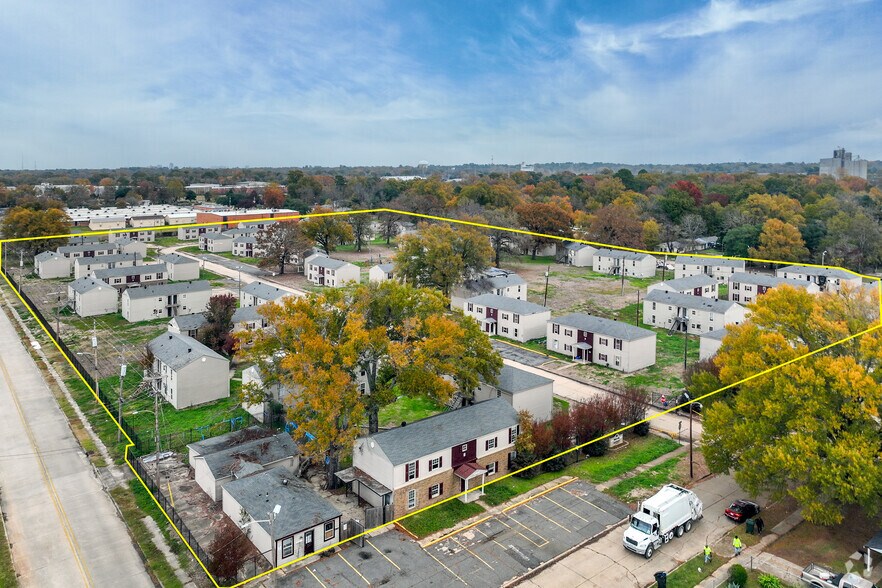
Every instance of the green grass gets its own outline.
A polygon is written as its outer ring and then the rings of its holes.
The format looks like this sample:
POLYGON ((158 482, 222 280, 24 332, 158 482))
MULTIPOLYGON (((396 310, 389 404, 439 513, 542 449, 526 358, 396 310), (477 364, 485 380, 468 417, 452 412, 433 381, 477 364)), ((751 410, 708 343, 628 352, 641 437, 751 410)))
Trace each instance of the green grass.
POLYGON ((205 268, 200 268, 198 280, 215 281, 221 281, 226 279, 226 277, 204 269, 205 268))
POLYGON ((546 483, 566 475, 578 477, 596 483, 604 482, 619 476, 678 448, 679 444, 671 440, 651 435, 643 438, 636 437, 631 439, 629 448, 601 457, 592 457, 570 466, 559 472, 546 472, 529 479, 512 476, 485 486, 485 494, 482 501, 491 506, 496 506, 546 483))
MULTIPOLYGON (((232 252, 217 252, 211 254, 215 255, 220 256, 234 261, 243 263, 254 266, 258 265, 260 261, 260 258, 237 256, 233 255, 232 252)), ((210 252, 204 252, 204 251, 200 253, 212 253, 210 252)))
POLYGON ((635 476, 626 479, 616 484, 607 490, 608 493, 625 502, 631 502, 632 498, 632 493, 636 490, 645 490, 658 488, 670 482, 675 482, 679 481, 675 474, 675 470, 682 456, 678 456, 665 461, 635 476))
POLYGON ((7 540, 2 523, 0 523, 0 586, 14 588, 18 586, 18 582, 12 562, 7 540))
POLYGON ((538 256, 534 259, 529 255, 508 255, 504 258, 506 262, 525 264, 543 265, 547 266, 552 265, 558 265, 555 256, 538 256))
MULTIPOLYGON (((683 564, 667 575, 667 584, 668 588, 693 588, 707 578, 728 560, 715 553, 710 564, 704 564, 704 554, 694 557, 683 564)), ((657 587, 654 582, 651 587, 657 587)))
POLYGON ((155 239, 154 244, 161 247, 168 247, 177 245, 183 243, 188 242, 180 240, 176 237, 161 237, 155 239))
POLYGON ((457 499, 453 499, 403 520, 400 524, 410 532, 419 538, 425 537, 442 530, 448 529, 462 521, 486 511, 481 505, 474 503, 464 503, 457 499))
POLYGON ((413 422, 441 412, 442 406, 430 398, 423 396, 410 397, 406 396, 402 396, 395 402, 382 408, 379 413, 379 418, 380 426, 400 426, 401 422, 413 423, 413 422))
MULTIPOLYGON (((129 489, 122 486, 112 489, 110 493, 119 507, 125 522, 147 561, 147 565, 150 571, 164 587, 181 587, 182 583, 176 577, 173 569, 164 555, 155 544, 149 530, 142 520, 145 513, 151 516, 159 523, 158 516, 165 520, 158 508, 137 480, 131 480, 129 489), (139 499, 135 496, 138 487, 145 496, 139 499), (146 501, 150 502, 149 506, 146 501)), ((160 529, 167 525, 160 524, 160 529)), ((184 549, 180 545, 178 549, 184 549)))
POLYGON ((722 284, 718 284, 717 289, 717 294, 720 299, 724 299, 728 300, 728 283, 724 283, 722 284))
POLYGON ((195 246, 191 246, 183 247, 177 250, 180 252, 198 255, 199 254, 206 253, 200 249, 198 245, 195 246))
POLYGON ((568 410, 570 406, 570 402, 562 398, 555 396, 553 399, 553 409, 558 410, 568 410))

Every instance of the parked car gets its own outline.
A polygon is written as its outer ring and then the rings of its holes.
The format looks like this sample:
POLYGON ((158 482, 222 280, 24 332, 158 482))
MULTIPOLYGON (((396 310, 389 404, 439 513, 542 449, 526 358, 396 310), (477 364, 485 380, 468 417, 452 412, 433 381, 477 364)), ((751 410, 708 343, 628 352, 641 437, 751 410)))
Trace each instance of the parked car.
POLYGON ((725 511, 725 515, 733 521, 740 523, 759 514, 761 508, 757 503, 746 500, 735 500, 725 511))
POLYGON ((801 575, 802 582, 813 588, 877 588, 870 580, 853 573, 839 574, 813 563, 805 567, 801 575))
POLYGON ((703 404, 699 402, 689 402, 691 398, 687 392, 684 392, 675 403, 680 407, 676 411, 687 415, 690 411, 690 406, 693 414, 702 414, 703 404))

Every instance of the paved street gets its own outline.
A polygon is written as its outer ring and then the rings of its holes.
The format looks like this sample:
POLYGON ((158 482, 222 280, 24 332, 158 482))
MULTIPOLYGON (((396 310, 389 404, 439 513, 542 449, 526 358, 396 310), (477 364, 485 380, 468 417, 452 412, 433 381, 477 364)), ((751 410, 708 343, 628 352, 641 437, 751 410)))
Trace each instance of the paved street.
POLYGON ((549 586, 565 588, 596 588, 644 586, 654 581, 653 573, 661 570, 669 572, 681 563, 699 553, 707 540, 715 552, 731 555, 729 543, 717 545, 718 540, 735 524, 724 516, 723 511, 733 500, 747 496, 729 476, 716 476, 696 485, 693 489, 704 503, 704 518, 696 524, 692 531, 661 547, 650 560, 626 550, 622 544, 624 526, 614 530, 599 540, 576 552, 520 585, 529 588, 543 588, 549 586))
POLYGON ((0 432, 0 486, 8 534, 16 569, 23 587, 73 586, 102 586, 153 587, 152 583, 109 496, 105 493, 42 376, 5 314, 0 312, 0 413, 5 417, 0 432))

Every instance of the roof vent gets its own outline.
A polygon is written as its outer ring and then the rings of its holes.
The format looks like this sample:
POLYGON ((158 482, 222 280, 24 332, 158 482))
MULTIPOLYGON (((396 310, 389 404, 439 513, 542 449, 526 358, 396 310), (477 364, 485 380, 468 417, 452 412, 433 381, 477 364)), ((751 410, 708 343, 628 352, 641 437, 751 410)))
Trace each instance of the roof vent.
POLYGON ((287 486, 288 482, 287 478, 282 480, 282 485, 285 486, 287 486))
POLYGON ((407 426, 407 424, 404 420, 403 422, 402 420, 401 427, 403 427, 407 426))
POLYGON ((173 337, 170 333, 168 337, 169 339, 170 341, 173 337))
POLYGON ((188 348, 188 353, 192 352, 192 348, 188 348))

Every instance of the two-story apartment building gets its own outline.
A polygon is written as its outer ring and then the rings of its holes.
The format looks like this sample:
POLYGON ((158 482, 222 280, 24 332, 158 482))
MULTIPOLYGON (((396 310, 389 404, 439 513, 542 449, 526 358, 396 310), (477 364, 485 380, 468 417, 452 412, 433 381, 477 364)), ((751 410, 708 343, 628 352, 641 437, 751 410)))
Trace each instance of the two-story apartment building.
POLYGON ((159 285, 167 282, 166 266, 163 262, 154 264, 138 265, 127 267, 117 267, 92 271, 92 276, 112 286, 120 291, 133 287, 159 285))
POLYGON ((715 300, 696 296, 665 292, 657 290, 648 293, 643 302, 643 319, 645 323, 661 328, 677 330, 699 335, 707 332, 724 328, 728 324, 739 324, 744 321, 748 313, 745 307, 733 301, 715 300))
POLYGON ((607 249, 599 249, 592 255, 592 265, 593 271, 606 274, 619 275, 630 277, 654 277, 656 272, 656 258, 648 254, 627 251, 607 249))
POLYGON ((147 349, 152 353, 154 360, 152 368, 152 388, 157 392, 176 409, 185 408, 228 397, 230 393, 230 380, 229 361, 195 339, 188 336, 170 332, 165 332, 147 343, 147 349))
POLYGON ((200 263, 198 260, 175 253, 158 256, 158 260, 166 265, 166 270, 169 280, 176 281, 195 280, 199 278, 200 272, 200 263))
POLYGON ((240 293, 240 307, 255 306, 281 299, 282 297, 292 295, 289 291, 280 288, 260 281, 253 281, 242 287, 240 293))
POLYGON ((699 336, 699 359, 702 360, 712 357, 719 351, 724 337, 727 333, 727 329, 723 328, 705 333, 699 336))
POLYGON ((305 273, 308 281, 316 285, 331 287, 341 287, 349 283, 360 283, 360 268, 353 264, 345 261, 332 258, 325 256, 319 255, 306 260, 305 273))
POLYGON ((464 300, 462 307, 465 315, 472 317, 481 325, 481 330, 489 335, 497 335, 522 342, 543 337, 545 333, 546 323, 552 316, 549 308, 527 301, 494 294, 484 294, 464 300))
POLYGON ((593 266, 594 255, 598 250, 593 246, 581 243, 567 243, 563 248, 566 253, 565 263, 575 267, 589 267, 593 266))
POLYGON ((265 253, 263 249, 259 247, 257 237, 253 235, 243 235, 234 238, 232 245, 232 253, 234 256, 245 257, 262 257, 265 253))
POLYGON ((765 293, 772 288, 785 284, 795 288, 803 289, 813 294, 820 292, 818 284, 814 282, 774 276, 768 274, 744 273, 739 272, 732 275, 729 279, 729 300, 745 304, 756 301, 757 297, 765 293))
POLYGON ((146 256, 147 252, 147 247, 145 242, 140 241, 129 238, 121 238, 114 242, 119 248, 119 253, 126 253, 137 254, 142 258, 146 256))
POLYGON ((199 246, 201 250, 214 253, 225 252, 231 252, 234 237, 223 233, 207 233, 199 235, 199 246))
POLYGON ((487 268, 474 277, 468 280, 453 290, 451 294, 451 309, 462 308, 466 299, 485 294, 492 294, 527 301, 527 283, 522 277, 513 272, 496 268, 487 268))
POLYGON ((145 243, 150 242, 155 242, 156 235, 154 230, 142 230, 138 231, 126 231, 110 233, 108 236, 108 242, 115 242, 124 239, 131 239, 131 240, 145 243))
POLYGON ((494 477, 508 472, 518 431, 518 414, 504 398, 496 398, 456 410, 443 413, 399 427, 356 440, 353 453, 353 466, 335 474, 360 497, 373 506, 393 505, 395 518, 461 492, 468 492, 459 498, 462 502, 472 502, 484 494, 477 487, 494 477))
POLYGON ((181 227, 177 229, 177 238, 180 240, 199 240, 201 235, 210 234, 218 234, 222 232, 222 228, 216 225, 214 226, 206 226, 194 227, 190 226, 186 227, 181 227))
POLYGON ((652 331, 622 322, 580 313, 575 313, 550 319, 547 324, 546 341, 546 349, 571 356, 574 361, 591 362, 629 373, 656 364, 656 333, 652 331))
POLYGON ((527 410, 535 420, 545 421, 551 418, 553 410, 553 380, 525 370, 508 365, 504 365, 498 375, 496 385, 483 382, 474 393, 474 402, 481 402, 496 398, 501 398, 507 401, 516 411, 527 410))
POLYGON ((369 271, 369 282, 377 283, 394 279, 394 263, 385 263, 383 264, 378 264, 371 267, 369 271))
POLYGON ((713 277, 706 274, 697 275, 674 279, 654 284, 648 286, 647 291, 659 290, 664 292, 668 292, 701 296, 714 299, 718 297, 717 280, 713 277))
POLYGON ((58 253, 72 260, 81 257, 97 257, 121 253, 120 247, 118 243, 83 243, 81 244, 61 246, 57 248, 58 253))
POLYGON ((142 257, 136 254, 122 253, 118 254, 97 257, 81 258, 73 259, 74 276, 76 279, 90 275, 95 271, 120 267, 133 267, 142 261, 142 257))
POLYGON ((82 317, 87 317, 115 313, 118 307, 118 292, 106 283, 93 277, 82 277, 68 284, 68 300, 75 313, 82 317))
POLYGON ((862 283, 861 277, 845 270, 826 267, 813 267, 798 265, 792 265, 776 269, 776 276, 789 279, 816 283, 822 292, 839 292, 845 284, 852 289, 860 287, 862 283))
POLYGON ((34 265, 35 271, 41 279, 64 278, 69 278, 71 270, 71 259, 56 252, 48 251, 37 254, 34 258, 34 265))
POLYGON ((208 281, 192 281, 171 283, 162 285, 131 288, 124 291, 121 298, 121 312, 123 317, 130 322, 136 322, 161 318, 171 318, 181 314, 188 314, 204 312, 207 308, 212 290, 208 281))
POLYGON ((745 260, 718 258, 707 258, 691 256, 678 256, 675 261, 674 267, 675 279, 705 274, 711 276, 719 282, 726 282, 733 273, 745 271, 745 260))

